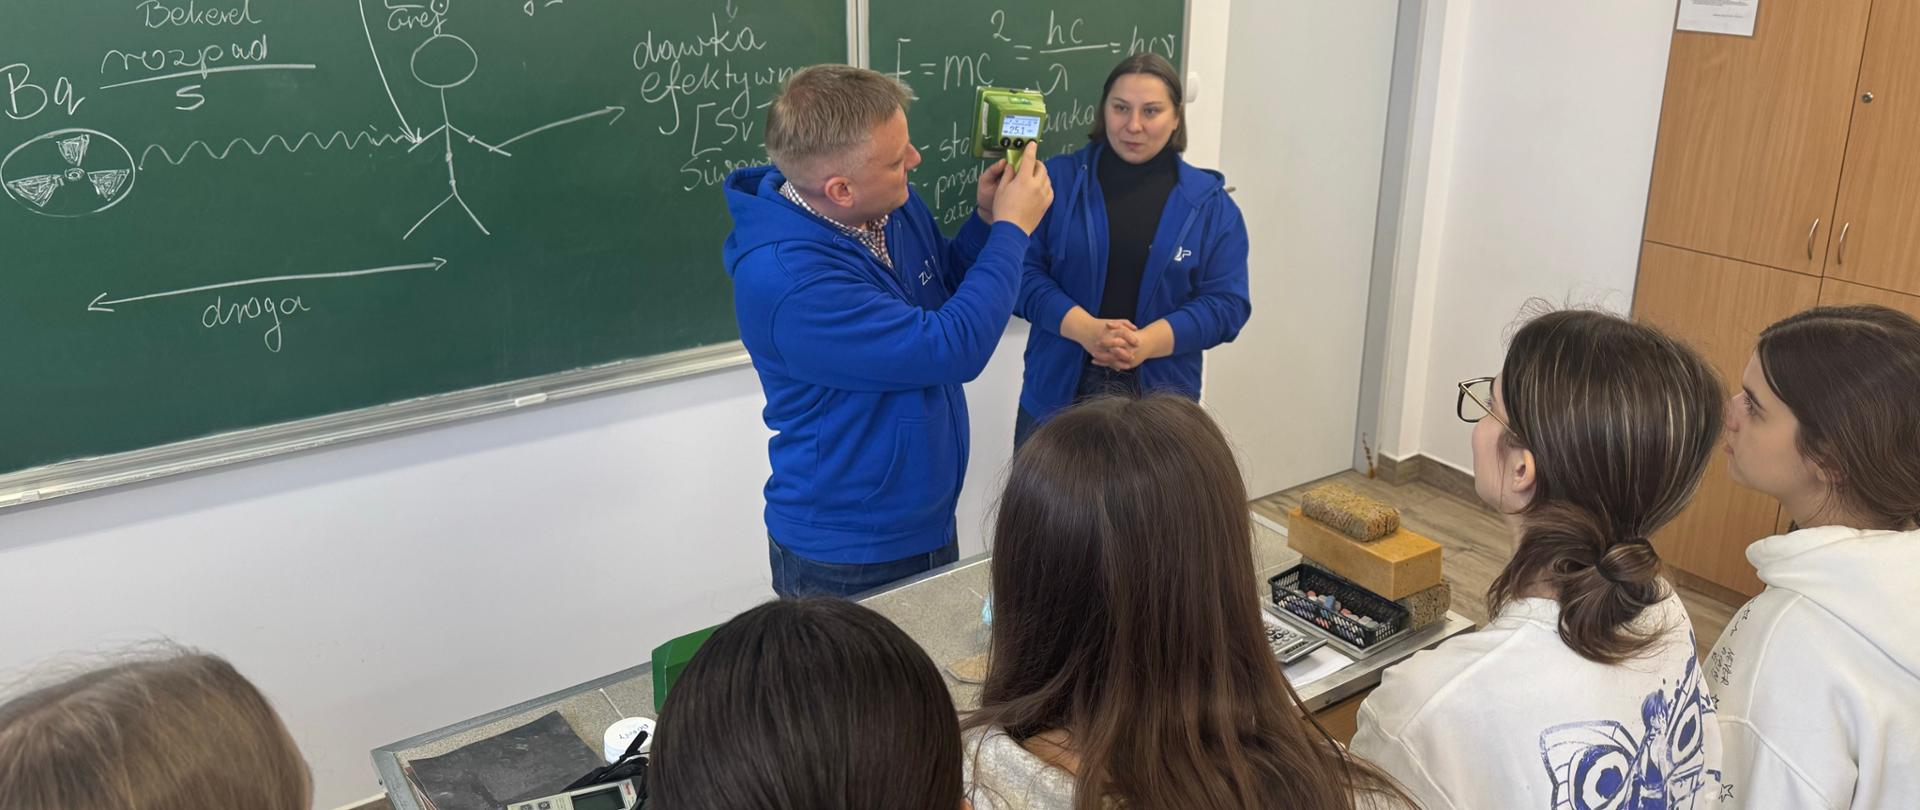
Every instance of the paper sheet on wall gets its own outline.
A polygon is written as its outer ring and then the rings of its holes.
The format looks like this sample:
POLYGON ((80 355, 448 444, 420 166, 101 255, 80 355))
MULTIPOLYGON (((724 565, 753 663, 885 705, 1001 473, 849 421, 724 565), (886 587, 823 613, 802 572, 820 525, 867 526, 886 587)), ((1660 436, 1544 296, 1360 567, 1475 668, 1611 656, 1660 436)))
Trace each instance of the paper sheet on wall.
POLYGON ((1754 35, 1759 0, 1680 0, 1677 25, 1678 30, 1746 36, 1750 37, 1754 35))

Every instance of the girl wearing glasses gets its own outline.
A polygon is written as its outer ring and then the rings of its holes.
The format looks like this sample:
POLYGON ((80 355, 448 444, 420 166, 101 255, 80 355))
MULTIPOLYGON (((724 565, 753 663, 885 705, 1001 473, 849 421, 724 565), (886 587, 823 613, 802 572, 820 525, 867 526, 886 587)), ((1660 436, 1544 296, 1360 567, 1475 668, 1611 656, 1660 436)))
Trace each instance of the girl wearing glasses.
POLYGON ((1695 489, 1721 429, 1723 401, 1714 373, 1696 354, 1647 326, 1598 312, 1564 311, 1538 317, 1516 332, 1498 377, 1461 383, 1460 416, 1473 426, 1475 491, 1505 517, 1516 543, 1514 554, 1488 591, 1489 625, 1392 668, 1360 710, 1353 750, 1387 769, 1427 808, 1556 807, 1707 807, 1719 801, 1720 743, 1685 607, 1659 573, 1660 561, 1648 539, 1682 509, 1695 489))
POLYGON ((1755 542, 1745 553, 1768 587, 1736 613, 1706 661, 1726 745, 1726 780, 1732 806, 1748 808, 1920 807, 1920 631, 1920 352, 1920 322, 1890 309, 1863 307, 1815 308, 1786 319, 1763 331, 1729 408, 1726 448, 1734 480, 1777 499, 1797 530, 1755 542))

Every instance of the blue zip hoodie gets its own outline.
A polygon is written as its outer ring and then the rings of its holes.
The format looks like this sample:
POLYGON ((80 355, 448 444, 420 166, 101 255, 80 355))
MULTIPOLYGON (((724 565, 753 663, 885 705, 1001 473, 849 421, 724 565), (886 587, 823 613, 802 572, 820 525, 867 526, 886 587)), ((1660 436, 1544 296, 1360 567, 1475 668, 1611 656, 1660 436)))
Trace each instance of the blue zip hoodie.
POLYGON ((874 565, 944 547, 955 527, 955 508, 969 456, 969 425, 962 384, 980 375, 1011 318, 1029 237, 1012 223, 986 224, 976 216, 949 242, 916 191, 891 216, 885 229, 891 270, 852 237, 789 201, 778 192, 786 180, 773 166, 733 171, 724 190, 734 225, 722 252, 733 282, 737 321, 768 400, 762 417, 776 435, 768 442, 772 473, 765 489, 765 519, 772 536, 798 556, 825 563, 874 565))
MULTIPOLYGON (((1177 184, 1168 198, 1149 252, 1133 322, 1141 327, 1166 318, 1175 336, 1174 354, 1142 363, 1136 370, 1143 391, 1174 391, 1198 399, 1201 390, 1202 351, 1235 338, 1250 316, 1247 231, 1240 211, 1225 190, 1221 173, 1196 168, 1179 158, 1177 184)), ((1045 163, 1055 191, 1055 203, 1033 235, 1027 256, 1018 314, 1033 324, 1026 349, 1021 408, 1040 422, 1072 403, 1087 355, 1082 346, 1057 332, 1064 317, 1076 305, 1097 313, 1105 287, 1108 256, 1108 219, 1095 167, 1105 144, 1097 141, 1071 153, 1052 157, 1045 163)))

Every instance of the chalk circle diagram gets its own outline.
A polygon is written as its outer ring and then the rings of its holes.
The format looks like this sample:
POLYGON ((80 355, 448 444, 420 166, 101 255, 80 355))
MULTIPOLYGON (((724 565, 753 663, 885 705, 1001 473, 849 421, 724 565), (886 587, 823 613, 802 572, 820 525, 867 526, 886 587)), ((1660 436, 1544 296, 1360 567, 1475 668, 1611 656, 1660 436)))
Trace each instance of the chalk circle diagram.
POLYGON ((477 52, 463 38, 443 33, 435 33, 419 45, 412 54, 410 65, 416 80, 430 88, 444 90, 462 85, 476 73, 478 62, 477 52))
POLYGON ((0 161, 0 189, 31 212, 51 217, 70 218, 100 213, 118 204, 130 194, 137 174, 131 151, 113 137, 92 129, 72 128, 45 133, 14 148, 0 161))

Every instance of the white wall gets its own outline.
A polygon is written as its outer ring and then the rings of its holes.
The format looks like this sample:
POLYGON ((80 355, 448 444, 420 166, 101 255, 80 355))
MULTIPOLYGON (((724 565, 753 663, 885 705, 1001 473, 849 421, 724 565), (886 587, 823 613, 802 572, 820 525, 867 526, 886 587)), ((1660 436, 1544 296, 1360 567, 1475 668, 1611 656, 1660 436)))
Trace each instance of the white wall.
POLYGON ((1419 453, 1431 358, 1430 345, 1440 254, 1452 163, 1454 126, 1457 116, 1468 2, 1422 3, 1419 41, 1415 50, 1415 92, 1409 116, 1403 197, 1392 264, 1392 280, 1383 359, 1378 454, 1398 459, 1419 453))
POLYGON ((1421 452, 1465 469, 1472 464, 1466 429, 1454 417, 1454 382, 1499 371, 1505 336, 1527 298, 1602 305, 1623 313, 1630 306, 1674 11, 1674 0, 1625 0, 1609 3, 1542 3, 1519 0, 1435 0, 1429 4, 1422 91, 1416 103, 1416 156, 1410 167, 1410 201, 1395 285, 1395 331, 1408 337, 1398 361, 1404 371, 1397 399, 1390 383, 1381 414, 1395 456, 1421 452))
POLYGON ((1185 158, 1199 166, 1217 166, 1220 159, 1228 81, 1228 55, 1231 13, 1231 0, 1189 0, 1188 37, 1184 54, 1188 96, 1187 123, 1189 137, 1185 158))
MULTIPOLYGON (((0 685, 42 660, 163 636, 227 655, 275 700, 314 768, 319 808, 377 793, 368 749, 646 661, 654 644, 770 598, 760 491, 768 471, 758 381, 748 368, 662 385, 8 511, 0 522, 0 685)), ((979 551, 983 504, 1009 453, 1024 327, 1008 332, 990 369, 969 388, 975 448, 960 520, 963 554, 979 551)))
POLYGON ((1257 497, 1349 468, 1353 453, 1368 298, 1399 3, 1395 0, 1285 0, 1241 4, 1233 11, 1227 94, 1233 101, 1224 118, 1221 164, 1251 232, 1249 271, 1254 314, 1235 342, 1208 352, 1205 399, 1240 448, 1250 493, 1257 497))

